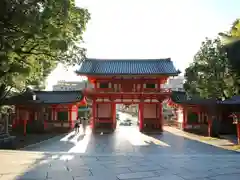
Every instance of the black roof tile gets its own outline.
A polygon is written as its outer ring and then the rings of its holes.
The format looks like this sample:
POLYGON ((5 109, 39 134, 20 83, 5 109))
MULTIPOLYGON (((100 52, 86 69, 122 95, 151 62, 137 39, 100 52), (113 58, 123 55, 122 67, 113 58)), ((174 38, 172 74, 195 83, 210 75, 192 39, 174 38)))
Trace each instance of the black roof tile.
POLYGON ((187 95, 187 93, 185 92, 177 91, 173 91, 171 95, 171 100, 176 103, 178 104, 182 104, 199 105, 205 105, 213 103, 221 105, 240 105, 240 95, 236 95, 231 98, 224 100, 225 101, 210 99, 204 99, 196 95, 192 96, 187 95))
POLYGON ((177 75, 181 72, 177 70, 176 70, 170 58, 166 58, 168 59, 86 59, 82 64, 79 70, 76 71, 77 74, 86 75, 90 74, 103 75, 153 75, 151 74, 158 75, 164 74, 171 75, 177 75))
POLYGON ((220 102, 220 104, 233 105, 240 105, 240 95, 236 95, 232 97, 233 98, 227 99, 225 100, 220 102))
POLYGON ((213 99, 204 99, 196 95, 189 95, 185 92, 179 91, 172 91, 171 98, 171 99, 174 103, 181 104, 198 105, 203 105, 211 103, 215 103, 218 101, 213 101, 213 99))
POLYGON ((77 102, 81 101, 83 98, 84 97, 81 91, 33 91, 27 90, 23 93, 9 98, 3 103, 8 105, 13 104, 19 104, 34 103, 53 104, 65 104, 77 102), (33 95, 36 95, 36 100, 33 100, 33 95))

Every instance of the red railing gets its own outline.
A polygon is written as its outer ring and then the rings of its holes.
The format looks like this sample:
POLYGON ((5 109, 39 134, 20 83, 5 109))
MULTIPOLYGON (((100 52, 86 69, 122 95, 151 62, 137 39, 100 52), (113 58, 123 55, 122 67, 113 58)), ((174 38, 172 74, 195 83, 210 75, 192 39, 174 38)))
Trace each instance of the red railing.
POLYGON ((87 88, 89 89, 84 89, 83 92, 87 94, 98 93, 147 93, 145 94, 152 93, 160 93, 158 94, 165 93, 170 93, 172 92, 170 88, 160 88, 162 89, 154 88, 156 89, 152 88, 145 88, 141 91, 140 89, 134 89, 131 91, 125 91, 122 89, 107 88, 103 88, 99 89, 101 88, 96 89, 92 88, 87 88))

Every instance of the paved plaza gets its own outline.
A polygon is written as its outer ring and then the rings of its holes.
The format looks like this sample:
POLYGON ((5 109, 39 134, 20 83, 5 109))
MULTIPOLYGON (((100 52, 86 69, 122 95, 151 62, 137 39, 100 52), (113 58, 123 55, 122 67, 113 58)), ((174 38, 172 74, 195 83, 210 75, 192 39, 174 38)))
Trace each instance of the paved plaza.
POLYGON ((4 151, 0 152, 1 166, 0 175, 0 180, 20 179, 23 180, 42 180, 46 179, 55 180, 146 180, 194 180, 198 179, 211 180, 240 180, 240 154, 208 145, 166 132, 161 135, 151 136, 141 134, 136 127, 121 127, 113 134, 97 134, 93 135, 90 131, 84 136, 80 134, 75 136, 74 133, 63 135, 33 146, 28 147, 21 151, 4 151))

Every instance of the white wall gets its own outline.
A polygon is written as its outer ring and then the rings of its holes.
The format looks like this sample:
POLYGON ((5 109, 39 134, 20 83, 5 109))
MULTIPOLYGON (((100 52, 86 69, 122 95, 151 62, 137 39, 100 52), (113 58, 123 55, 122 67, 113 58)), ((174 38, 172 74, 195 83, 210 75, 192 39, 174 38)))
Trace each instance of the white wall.
POLYGON ((158 108, 156 108, 157 104, 144 104, 144 110, 143 117, 146 118, 157 118, 157 115, 156 110, 157 112, 158 108))
POLYGON ((178 122, 182 123, 183 121, 183 110, 182 109, 178 109, 177 114, 178 118, 178 122))
POLYGON ((97 117, 100 118, 104 118, 109 117, 107 118, 111 117, 111 104, 98 104, 97 107, 97 117))

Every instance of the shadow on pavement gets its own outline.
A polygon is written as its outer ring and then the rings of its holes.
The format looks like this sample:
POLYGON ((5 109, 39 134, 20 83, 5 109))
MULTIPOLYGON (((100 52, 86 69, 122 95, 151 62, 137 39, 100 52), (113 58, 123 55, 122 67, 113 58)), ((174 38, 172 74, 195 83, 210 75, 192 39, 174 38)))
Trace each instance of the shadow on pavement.
POLYGON ((74 134, 70 136, 69 135, 68 140, 74 139, 73 138, 77 135, 74 134))
POLYGON ((137 129, 127 127, 122 129, 111 134, 105 134, 87 133, 86 135, 80 134, 75 135, 73 134, 69 134, 66 136, 59 136, 54 138, 49 141, 42 143, 33 147, 26 148, 23 150, 46 152, 78 153, 83 154, 91 155, 98 154, 116 154, 127 153, 142 154, 147 153, 170 154, 225 154, 236 153, 238 152, 223 149, 210 145, 193 140, 187 139, 181 136, 176 135, 166 131, 161 134, 157 135, 157 134, 148 135, 140 133, 137 129))
POLYGON ((181 152, 185 154, 185 153, 198 154, 229 154, 234 153, 232 154, 238 153, 238 152, 230 150, 219 148, 215 146, 208 144, 203 143, 195 140, 193 140, 174 134, 165 131, 163 134, 159 135, 148 135, 151 136, 153 138, 166 142, 171 146, 170 150, 177 153, 181 152))
POLYGON ((80 141, 84 139, 85 135, 80 135, 77 139, 77 141, 80 141))
MULTIPOLYGON (((12 164, 9 164, 10 166, 9 170, 5 171, 1 169, 1 178, 5 179, 24 180, 34 180, 32 179, 38 180, 53 179, 51 180, 58 179, 73 179, 74 176, 88 176, 92 174, 89 170, 81 171, 81 166, 76 166, 79 168, 78 172, 74 171, 70 168, 75 166, 76 165, 76 161, 74 161, 75 165, 70 161, 74 158, 79 158, 79 156, 77 155, 61 154, 54 154, 44 153, 38 157, 34 158, 36 159, 30 163, 29 162, 27 163, 19 164, 18 163, 20 171, 17 171, 11 167, 16 166, 12 164), (21 167, 20 166, 25 166, 25 168, 21 167)), ((80 162, 79 165, 81 165, 80 162)))
MULTIPOLYGON (((108 162, 113 165, 115 161, 122 161, 121 165, 125 166, 130 162, 129 159, 135 159, 138 161, 142 159, 142 163, 147 163, 144 158, 154 157, 155 160, 159 155, 162 158, 157 162, 170 167, 179 163, 178 165, 192 168, 193 165, 177 159, 176 155, 180 157, 189 156, 194 155, 192 156, 205 155, 195 162, 194 166, 199 166, 204 167, 208 164, 206 162, 210 157, 216 160, 222 160, 217 155, 221 155, 221 157, 228 157, 225 155, 235 155, 236 152, 222 149, 196 141, 192 140, 167 132, 160 135, 144 135, 127 127, 123 132, 116 132, 112 134, 90 134, 73 136, 72 138, 67 139, 73 135, 71 134, 66 137, 64 136, 53 138, 53 141, 45 142, 32 150, 42 151, 42 153, 38 153, 26 152, 35 156, 30 160, 26 160, 22 154, 19 160, 19 152, 15 152, 15 156, 8 157, 10 161, 5 158, 4 162, 9 162, 9 168, 1 168, 0 173, 4 175, 0 178, 24 180, 37 179, 72 179, 80 175, 82 179, 87 179, 88 176, 92 176, 92 172, 96 167, 96 172, 102 172, 101 170, 108 162), (78 147, 73 153, 68 151, 74 147, 78 147), (82 150, 83 146, 86 148, 82 151, 77 151, 77 149, 82 150), (99 158, 103 158, 102 162, 99 163, 99 158), (166 161, 162 162, 165 154, 166 161), (200 160, 204 165, 199 164, 200 160), (205 159, 200 159, 206 155, 205 159), (13 177, 18 175, 18 178, 13 177), (11 162, 10 158, 13 159, 11 162)), ((220 163, 216 163, 215 166, 222 164, 220 163)), ((190 159, 190 161, 194 161, 194 158, 190 159)), ((112 178, 104 178, 107 179, 114 179, 112 178)), ((138 166, 138 162, 137 164, 133 166, 138 166)), ((126 169, 122 168, 121 171, 126 169)), ((231 161, 225 161, 229 163, 231 161)), ((234 167, 236 164, 234 161, 234 167)), ((151 165, 153 168, 155 165, 151 165)))
POLYGON ((67 134, 60 135, 52 138, 42 143, 37 144, 32 146, 26 147, 20 150, 26 151, 30 151, 47 152, 67 152, 76 145, 77 141, 82 140, 81 135, 75 135, 75 134, 71 132, 72 133, 65 135, 67 134))

